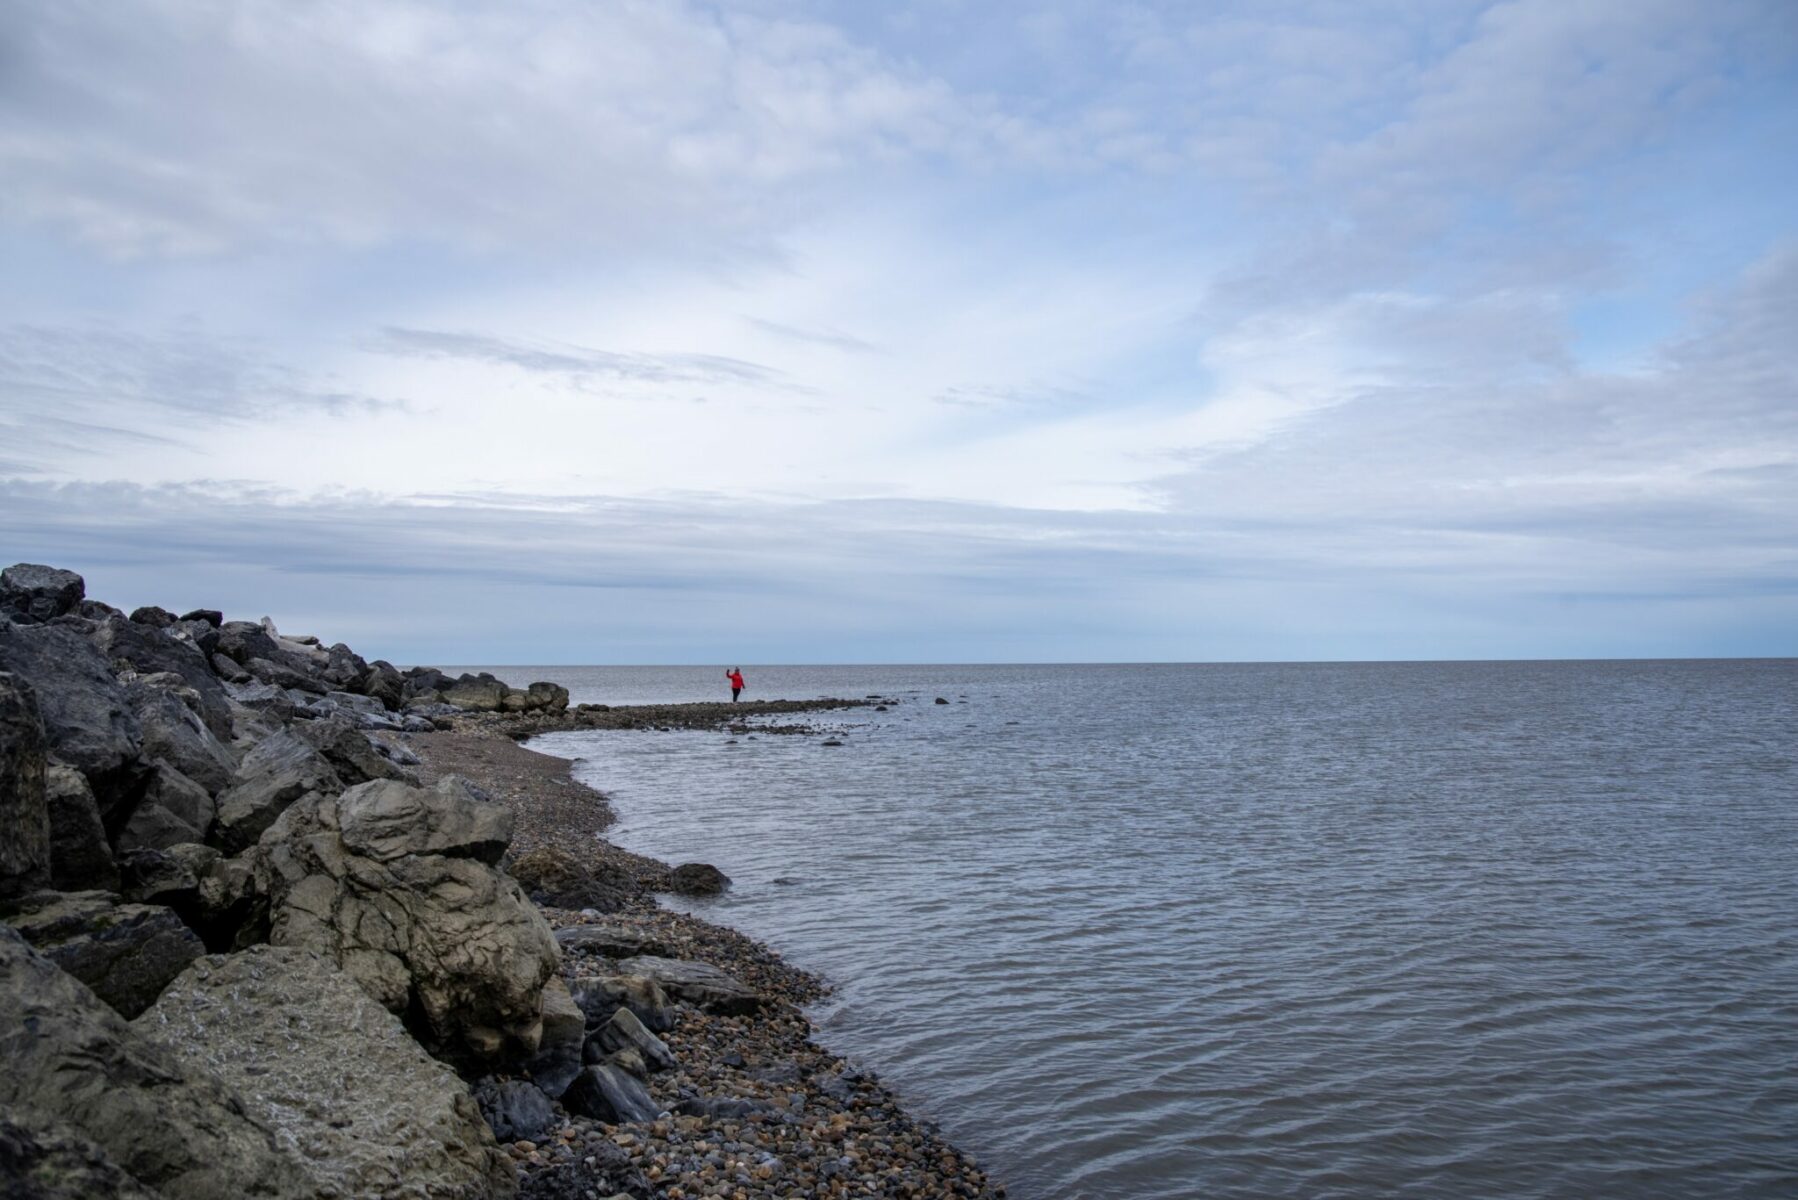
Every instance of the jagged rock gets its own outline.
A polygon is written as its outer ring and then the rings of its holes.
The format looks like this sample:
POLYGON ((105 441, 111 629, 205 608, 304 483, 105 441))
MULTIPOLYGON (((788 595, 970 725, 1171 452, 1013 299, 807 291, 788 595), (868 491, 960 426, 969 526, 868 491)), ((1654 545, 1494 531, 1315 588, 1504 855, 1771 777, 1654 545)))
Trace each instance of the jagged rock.
POLYGON ((50 829, 50 885, 59 891, 118 890, 119 876, 95 799, 84 775, 67 765, 51 762, 45 773, 45 803, 50 829))
POLYGON ((243 666, 251 675, 260 681, 277 687, 305 692, 322 696, 329 688, 325 681, 315 675, 294 668, 286 663, 256 656, 248 660, 243 666))
POLYGON ((86 987, 29 947, 13 930, 0 925, 0 1063, 0 1105, 35 1119, 60 1120, 100 1146, 122 1170, 162 1195, 190 1200, 286 1199, 318 1196, 301 1162, 277 1149, 270 1131, 244 1113, 241 1100, 210 1074, 185 1069, 169 1052, 141 1035, 86 987))
POLYGON ((560 977, 552 977, 543 988, 542 1017, 542 1033, 536 1054, 526 1065, 532 1080, 543 1092, 552 1097, 559 1096, 573 1080, 583 1066, 583 1047, 586 1036, 586 1021, 584 1012, 574 1001, 567 986, 560 977))
POLYGON ((219 839, 226 850, 238 850, 253 844, 287 807, 305 795, 340 792, 343 784, 329 762, 314 748, 295 733, 283 730, 261 740, 245 755, 231 785, 218 798, 217 818, 219 839))
MULTIPOLYGON (((269 934, 269 900, 256 887, 253 861, 255 851, 230 858, 221 857, 202 866, 195 864, 198 885, 195 907, 191 912, 183 910, 182 915, 201 937, 210 952, 221 952, 240 949, 267 941, 269 934)), ((175 846, 170 852, 178 852, 183 848, 175 846)))
POLYGON ((219 628, 223 623, 223 613, 217 610, 203 609, 195 609, 182 614, 179 619, 186 622, 198 621, 203 622, 215 629, 219 628))
POLYGON ((158 677, 159 685, 168 689, 175 681, 159 678, 174 675, 185 688, 174 686, 181 699, 201 718, 216 737, 230 737, 232 728, 229 698, 200 650, 162 630, 117 617, 111 617, 95 626, 90 638, 115 669, 123 665, 144 677, 158 677))
POLYGON ((669 874, 670 889, 675 893, 692 896, 704 896, 720 894, 730 886, 731 879, 716 867, 702 863, 687 863, 675 867, 669 874))
POLYGON ((529 684, 526 693, 525 709, 533 711, 543 710, 555 713, 564 712, 568 706, 569 696, 567 689, 552 682, 539 681, 529 684))
POLYGON ((219 852, 209 847, 190 844, 160 849, 143 848, 127 850, 119 855, 120 894, 130 903, 162 905, 172 908, 182 915, 197 904, 199 881, 209 866, 221 858, 219 852))
MULTIPOLYGON (((238 765, 236 757, 188 699, 198 700, 197 693, 181 684, 179 676, 166 673, 141 677, 125 687, 125 696, 141 732, 142 755, 147 759, 163 759, 215 796, 229 785, 238 765)), ((211 684, 225 707, 224 726, 229 733, 230 723, 228 701, 215 679, 211 684)))
POLYGON ((50 880, 52 868, 52 834, 46 799, 47 742, 35 695, 28 683, 10 674, 0 672, 0 897, 22 894, 43 887, 50 880))
POLYGON ((483 1115, 497 1140, 508 1143, 519 1140, 542 1141, 557 1127, 558 1120, 549 1099, 542 1090, 530 1083, 515 1080, 502 1082, 487 1078, 477 1085, 473 1093, 483 1115))
POLYGON ((9 671, 30 685, 35 694, 50 754, 81 771, 88 779, 103 819, 111 829, 123 821, 140 793, 143 780, 140 731, 121 688, 101 653, 67 617, 52 624, 21 625, 0 618, 0 671, 9 671))
POLYGON ((653 980, 640 975, 577 976, 570 988, 572 996, 585 1015, 588 1028, 596 1028, 610 1020, 612 1015, 621 1008, 627 1008, 649 1029, 660 1033, 674 1029, 675 1018, 672 1004, 666 992, 653 980))
POLYGON ((560 847, 541 847, 519 855, 507 865, 508 872, 522 884, 537 903, 571 910, 592 909, 605 913, 621 911, 633 893, 626 883, 600 876, 584 861, 568 850, 560 847))
POLYGON ((115 1164, 102 1148, 60 1122, 39 1120, 28 1125, 0 1113, 0 1194, 11 1200, 162 1200, 115 1164))
POLYGON ((729 1015, 753 1013, 764 1006, 766 999, 723 970, 705 963, 646 955, 622 960, 617 964, 621 973, 644 976, 656 982, 670 995, 714 1013, 729 1015))
POLYGON ((158 906, 116 903, 116 897, 100 892, 67 893, 39 892, 15 902, 4 919, 40 952, 127 1018, 141 1012, 190 962, 205 952, 201 941, 172 910, 158 906))
POLYGON ((662 1112, 640 1082, 625 1070, 613 1064, 597 1064, 584 1069, 562 1096, 562 1103, 568 1111, 612 1124, 654 1121, 662 1112))
POLYGON ((387 710, 397 711, 402 707, 405 697, 406 678, 391 664, 383 660, 376 660, 369 667, 357 686, 362 693, 381 702, 387 710))
POLYGON ((514 881, 493 867, 510 834, 510 812, 480 801, 451 778, 429 792, 386 781, 363 784, 337 797, 314 794, 294 804, 264 833, 253 858, 258 891, 270 898, 271 942, 326 952, 390 1011, 408 1014, 419 1037, 441 1052, 478 1063, 527 1058, 539 1042, 543 984, 555 973, 557 948, 545 922, 514 881))
POLYGON ((280 649, 259 623, 243 621, 233 621, 220 624, 217 651, 243 668, 254 658, 273 660, 280 655, 280 649))
POLYGON ((603 922, 562 928, 555 930, 555 938, 564 951, 573 951, 613 958, 624 958, 642 955, 655 957, 656 962, 673 952, 669 944, 653 933, 629 924, 603 922))
POLYGON ((391 781, 377 781, 347 790, 337 804, 340 837, 352 853, 383 862, 413 855, 444 855, 473 858, 488 865, 497 864, 511 841, 513 820, 510 810, 488 800, 460 778, 451 775, 430 791, 391 781))
POLYGON ((158 606, 150 605, 140 607, 132 611, 129 616, 130 622, 147 625, 160 629, 165 629, 175 624, 179 618, 171 612, 158 606))
POLYGON ((669 1070, 677 1065, 675 1057, 664 1042, 649 1031, 630 1009, 621 1007, 589 1037, 583 1050, 583 1058, 588 1062, 599 1062, 615 1052, 630 1050, 638 1054, 650 1070, 669 1070))
POLYGON ((208 791, 166 762, 159 759, 151 765, 149 785, 114 844, 119 851, 148 847, 158 849, 183 843, 201 842, 206 838, 214 822, 217 806, 208 791))
POLYGON ((504 710, 507 688, 503 683, 491 677, 480 677, 464 675, 442 693, 443 702, 466 710, 496 712, 504 710))
POLYGON ((295 715, 295 704, 288 690, 252 679, 247 682, 240 683, 226 680, 224 686, 233 703, 278 724, 289 720, 295 715))
POLYGON ((0 571, 0 612, 22 623, 41 623, 76 610, 85 597, 85 583, 81 576, 73 572, 36 564, 19 563, 0 571))
POLYGON ((376 1003, 331 961, 311 951, 258 945, 238 955, 202 957, 177 979, 133 1025, 187 1066, 208 1070, 243 1098, 246 1110, 305 1159, 320 1193, 441 1200, 511 1195, 514 1175, 468 1090, 450 1069, 427 1056, 393 1015, 376 1003), (303 1047, 293 1050, 295 1031, 304 1031, 303 1047))
POLYGON ((324 678, 342 688, 348 688, 358 684, 365 676, 368 670, 368 663, 343 643, 336 643, 327 650, 327 662, 323 670, 324 678))
POLYGON ((294 732, 324 756, 345 783, 352 785, 379 779, 387 779, 417 784, 416 777, 403 770, 379 752, 366 735, 341 716, 332 716, 300 725, 294 732))
POLYGON ((251 684, 255 678, 238 663, 221 653, 215 651, 210 656, 210 662, 215 674, 228 683, 241 684, 251 684))

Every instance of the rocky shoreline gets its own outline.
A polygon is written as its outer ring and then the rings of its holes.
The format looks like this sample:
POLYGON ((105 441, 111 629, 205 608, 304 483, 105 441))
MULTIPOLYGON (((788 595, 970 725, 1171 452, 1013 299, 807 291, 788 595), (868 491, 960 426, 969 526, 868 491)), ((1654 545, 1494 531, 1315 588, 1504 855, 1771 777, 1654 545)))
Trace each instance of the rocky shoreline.
POLYGON ((0 1191, 19 1198, 309 1196, 593 1198, 998 1197, 1005 1191, 871 1077, 815 1045, 803 1010, 826 986, 739 933, 656 907, 657 891, 716 892, 730 881, 707 864, 668 865, 614 847, 601 836, 613 816, 603 797, 571 778, 568 764, 517 743, 556 729, 731 728, 816 733, 793 715, 875 700, 571 708, 565 689, 365 661, 349 649, 210 611, 119 610, 89 599, 74 573, 24 563, 0 573, 0 1151, 0 1191))

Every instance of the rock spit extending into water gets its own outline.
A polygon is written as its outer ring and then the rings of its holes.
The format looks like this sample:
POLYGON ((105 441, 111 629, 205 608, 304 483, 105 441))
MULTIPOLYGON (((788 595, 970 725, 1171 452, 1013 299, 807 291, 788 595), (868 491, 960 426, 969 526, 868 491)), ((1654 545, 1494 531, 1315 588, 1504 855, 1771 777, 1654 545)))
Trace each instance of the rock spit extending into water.
POLYGON ((784 717, 878 700, 571 708, 564 688, 365 661, 347 647, 208 609, 141 605, 130 614, 88 598, 78 574, 23 564, 0 573, 0 923, 0 1110, 0 1190, 25 1197, 511 1196, 550 1200, 1002 1195, 967 1158, 907 1116, 876 1081, 814 1046, 799 1006, 823 988, 740 934, 655 908, 656 891, 717 892, 729 879, 708 864, 669 865, 621 850, 598 837, 612 818, 604 798, 570 779, 567 763, 520 748, 514 739, 557 729, 702 728, 806 736, 820 731, 784 717))

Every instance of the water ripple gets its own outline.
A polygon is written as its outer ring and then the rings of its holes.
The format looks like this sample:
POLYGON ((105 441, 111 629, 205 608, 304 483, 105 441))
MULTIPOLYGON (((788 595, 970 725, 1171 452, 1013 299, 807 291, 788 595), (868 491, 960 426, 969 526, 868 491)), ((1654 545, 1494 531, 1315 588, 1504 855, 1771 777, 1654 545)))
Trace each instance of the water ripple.
MULTIPOLYGON (((804 739, 680 733, 551 736, 542 748, 581 758, 580 775, 615 797, 621 843, 664 858, 716 862, 738 881, 726 898, 695 907, 762 937, 841 985, 815 1015, 823 1040, 872 1066, 991 1166, 1021 1200, 1115 1197, 1787 1197, 1798 1193, 1798 682, 1792 662, 1182 667, 785 669, 794 694, 914 694, 889 713, 845 716, 846 747, 823 755, 804 739)), ((590 700, 671 699, 684 674, 547 672, 590 700)))

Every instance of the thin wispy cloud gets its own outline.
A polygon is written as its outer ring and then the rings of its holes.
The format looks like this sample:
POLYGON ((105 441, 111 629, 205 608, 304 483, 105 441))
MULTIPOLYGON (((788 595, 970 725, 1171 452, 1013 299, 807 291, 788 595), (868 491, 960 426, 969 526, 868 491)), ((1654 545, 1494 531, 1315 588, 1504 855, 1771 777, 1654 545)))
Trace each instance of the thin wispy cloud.
POLYGON ((709 629, 755 630, 766 658, 1404 657, 1503 654, 1793 652, 1798 496, 1798 219, 1798 24, 1784 0, 1445 0, 1441 3, 860 5, 841 0, 762 0, 714 5, 148 3, 71 2, 7 7, 0 45, 0 545, 136 586, 201 577, 269 606, 298 578, 308 610, 426 654, 543 657, 588 635, 568 596, 589 588, 621 639, 573 657, 687 658, 709 629), (424 581, 405 620, 328 602, 364 589, 397 602, 402 584, 424 581), (515 612, 520 627, 497 633, 468 613, 515 612))

